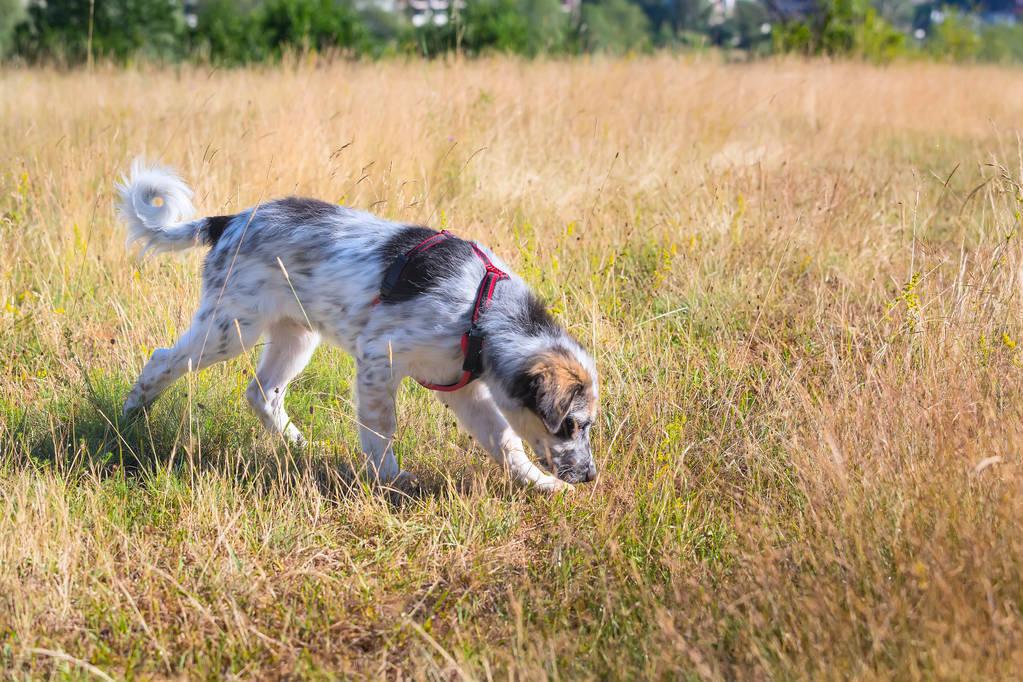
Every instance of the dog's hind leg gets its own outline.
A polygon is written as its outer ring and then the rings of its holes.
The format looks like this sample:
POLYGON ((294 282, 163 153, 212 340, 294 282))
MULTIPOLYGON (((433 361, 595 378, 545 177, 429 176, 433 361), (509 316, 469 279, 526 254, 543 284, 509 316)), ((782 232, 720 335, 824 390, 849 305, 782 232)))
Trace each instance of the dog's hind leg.
POLYGON ((198 371, 211 365, 234 357, 253 346, 258 340, 262 332, 260 321, 255 315, 234 315, 226 310, 216 311, 200 308, 193 320, 192 326, 184 333, 172 348, 157 349, 146 364, 124 404, 124 414, 128 415, 150 404, 177 379, 189 371, 198 371))
POLYGON ((246 398, 264 426, 273 433, 280 434, 295 445, 303 445, 305 441, 299 430, 291 421, 284 408, 284 399, 288 384, 306 367, 321 339, 318 334, 295 322, 284 320, 271 325, 267 333, 267 346, 262 355, 256 376, 246 390, 246 398))
POLYGON ((544 472, 531 461, 526 453, 522 442, 501 413, 485 384, 477 381, 456 391, 437 393, 438 399, 453 411, 461 424, 484 448, 497 463, 504 468, 516 482, 526 485, 533 485, 541 490, 549 492, 572 489, 572 485, 544 472))

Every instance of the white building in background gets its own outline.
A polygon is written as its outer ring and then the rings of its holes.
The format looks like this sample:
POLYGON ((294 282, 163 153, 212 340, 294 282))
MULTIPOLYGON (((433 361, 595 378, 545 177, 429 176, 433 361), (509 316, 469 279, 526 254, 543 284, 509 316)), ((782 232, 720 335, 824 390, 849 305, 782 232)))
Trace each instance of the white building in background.
POLYGON ((464 7, 464 0, 392 0, 396 2, 402 2, 407 5, 406 10, 413 25, 417 27, 421 27, 430 24, 437 26, 444 26, 449 22, 451 13, 464 7))
MULTIPOLYGON (((454 14, 462 9, 473 0, 362 0, 360 4, 364 7, 369 6, 374 6, 378 9, 387 12, 405 14, 416 28, 429 25, 440 26, 446 25, 454 14)), ((566 12, 573 12, 577 10, 582 0, 561 0, 562 9, 566 12)))

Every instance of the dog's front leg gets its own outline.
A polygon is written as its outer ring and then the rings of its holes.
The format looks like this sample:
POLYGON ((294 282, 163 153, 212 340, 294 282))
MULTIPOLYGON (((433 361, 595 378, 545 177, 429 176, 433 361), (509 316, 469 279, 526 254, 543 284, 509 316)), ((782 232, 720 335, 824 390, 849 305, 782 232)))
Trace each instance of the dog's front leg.
POLYGON ((369 479, 384 483, 394 482, 401 473, 392 446, 396 425, 395 396, 398 383, 393 376, 386 355, 382 360, 366 353, 357 362, 356 399, 359 431, 362 450, 366 458, 366 472, 369 479))
POLYGON ((544 472, 532 462, 526 453, 522 442, 501 413, 485 384, 477 381, 457 391, 437 394, 439 399, 453 411, 461 424, 484 448, 498 464, 502 466, 516 482, 525 485, 535 485, 538 489, 548 492, 573 489, 572 485, 544 472))

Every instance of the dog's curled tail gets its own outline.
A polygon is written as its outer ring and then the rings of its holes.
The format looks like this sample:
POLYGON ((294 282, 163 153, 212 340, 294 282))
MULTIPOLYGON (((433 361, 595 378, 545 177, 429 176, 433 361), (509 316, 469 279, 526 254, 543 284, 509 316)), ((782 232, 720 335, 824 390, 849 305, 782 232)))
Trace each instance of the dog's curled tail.
POLYGON ((149 165, 141 159, 136 159, 132 164, 129 176, 124 177, 117 187, 121 199, 119 209, 128 229, 127 244, 141 242, 140 257, 147 253, 184 250, 198 245, 205 237, 206 219, 178 223, 195 212, 191 201, 192 191, 179 176, 170 169, 156 165, 149 165))

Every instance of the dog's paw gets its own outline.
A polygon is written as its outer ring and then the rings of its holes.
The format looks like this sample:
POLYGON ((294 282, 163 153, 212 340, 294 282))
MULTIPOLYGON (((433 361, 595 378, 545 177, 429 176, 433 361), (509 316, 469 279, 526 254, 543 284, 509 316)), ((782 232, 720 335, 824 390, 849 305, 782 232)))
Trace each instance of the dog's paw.
POLYGON ((134 421, 140 417, 143 411, 144 405, 140 399, 133 393, 128 397, 123 406, 121 414, 126 423, 134 421))
POLYGON ((395 495, 406 498, 414 498, 419 496, 422 491, 422 486, 418 478, 412 473, 405 471, 400 471, 391 481, 381 484, 383 488, 388 494, 395 495))
POLYGON ((389 485, 401 489, 410 486, 418 485, 418 478, 410 472, 402 470, 394 478, 389 485))
POLYGON ((568 493, 573 492, 575 488, 572 484, 566 482, 552 476, 549 476, 538 481, 534 484, 537 489, 547 494, 568 493))
POLYGON ((287 426, 283 435, 289 446, 298 449, 303 449, 310 446, 309 442, 293 424, 289 423, 287 426))

